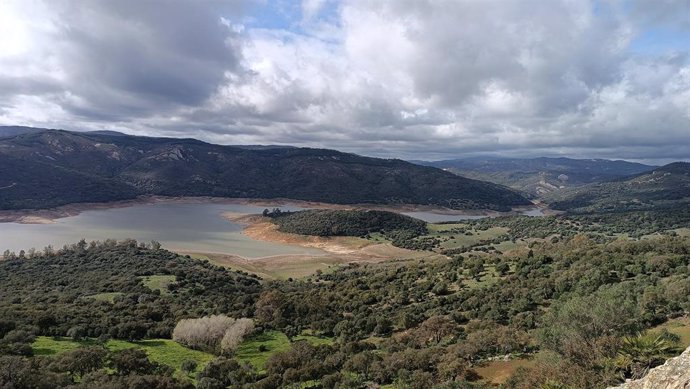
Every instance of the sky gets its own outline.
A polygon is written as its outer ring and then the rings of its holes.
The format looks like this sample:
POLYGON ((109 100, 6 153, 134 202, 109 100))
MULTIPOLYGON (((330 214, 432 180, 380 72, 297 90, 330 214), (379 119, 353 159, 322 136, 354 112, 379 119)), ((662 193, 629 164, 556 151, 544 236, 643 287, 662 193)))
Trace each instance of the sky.
POLYGON ((657 163, 690 159, 690 0, 341 0, 208 0, 0 0, 0 125, 22 125, 83 131, 111 130, 140 135, 196 138, 219 144, 273 144, 331 148, 372 156, 430 160, 484 156, 517 157, 552 156, 623 159, 657 163))

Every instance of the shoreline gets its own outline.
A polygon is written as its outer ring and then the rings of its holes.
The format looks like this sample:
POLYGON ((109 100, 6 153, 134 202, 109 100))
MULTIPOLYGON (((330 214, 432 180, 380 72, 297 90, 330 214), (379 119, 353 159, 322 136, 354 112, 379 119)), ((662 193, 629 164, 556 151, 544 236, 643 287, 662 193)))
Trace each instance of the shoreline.
POLYGON ((134 199, 100 203, 74 203, 46 209, 0 210, 0 223, 41 224, 51 224, 62 218, 76 216, 85 211, 114 209, 139 205, 156 204, 189 204, 196 203, 245 205, 269 207, 292 206, 304 208, 338 209, 347 210, 352 209, 359 210, 363 209, 389 211, 401 213, 410 212, 426 212, 440 215, 457 216, 482 216, 489 217, 518 215, 522 212, 539 209, 545 216, 550 215, 552 211, 540 204, 516 207, 510 212, 501 212, 489 210, 455 210, 437 206, 409 204, 392 205, 370 204, 337 204, 280 198, 273 199, 209 197, 201 196, 197 197, 191 196, 170 197, 164 196, 144 196, 134 199))

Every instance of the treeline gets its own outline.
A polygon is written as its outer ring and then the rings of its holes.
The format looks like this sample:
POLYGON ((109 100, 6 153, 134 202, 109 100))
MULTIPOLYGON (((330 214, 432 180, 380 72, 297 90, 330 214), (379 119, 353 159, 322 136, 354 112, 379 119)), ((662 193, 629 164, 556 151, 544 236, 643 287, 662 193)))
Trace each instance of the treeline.
POLYGON ((417 238, 428 233, 427 225, 424 221, 394 212, 371 210, 308 210, 296 212, 282 212, 278 209, 268 212, 264 212, 264 216, 271 217, 272 222, 278 225, 280 231, 296 234, 318 236, 347 236, 366 237, 374 233, 379 233, 391 240, 394 245, 408 248, 417 242, 417 238))

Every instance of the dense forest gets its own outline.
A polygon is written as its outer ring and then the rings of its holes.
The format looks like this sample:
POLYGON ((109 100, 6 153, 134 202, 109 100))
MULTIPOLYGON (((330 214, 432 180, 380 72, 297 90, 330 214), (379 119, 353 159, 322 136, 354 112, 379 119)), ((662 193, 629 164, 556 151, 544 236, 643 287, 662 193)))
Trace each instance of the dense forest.
POLYGON ((394 212, 370 210, 310 210, 295 212, 281 212, 279 208, 272 211, 265 210, 264 216, 271 217, 272 222, 278 225, 280 231, 297 234, 326 237, 331 236, 344 236, 367 237, 374 233, 379 233, 391 241, 393 245, 406 248, 419 248, 420 242, 419 237, 428 233, 427 225, 424 221, 394 212))
MULTIPOLYGON (((57 250, 6 253, 0 271, 0 387, 131 387, 271 388, 288 387, 339 388, 389 387, 394 388, 489 388, 478 372, 496 359, 530 361, 501 384, 505 388, 599 388, 641 375, 680 350, 678 335, 653 328, 690 311, 690 240, 674 232, 688 226, 687 211, 668 213, 633 212, 594 216, 532 218, 518 217, 466 221, 465 230, 475 232, 500 227, 508 231, 500 239, 527 241, 509 251, 471 249, 422 260, 393 261, 375 264, 352 264, 298 280, 267 281, 163 250, 156 242, 141 244, 131 241, 82 242, 57 250), (195 371, 195 365, 183 367, 192 375, 182 376, 173 367, 150 360, 141 350, 116 350, 101 345, 111 340, 171 339, 187 347, 216 355, 195 371), (292 340, 283 348, 272 353, 260 367, 245 362, 236 351, 242 342, 280 333, 292 340), (103 339, 53 356, 34 355, 33 339, 46 336, 79 339, 103 339), (637 225, 647 235, 635 237, 619 235, 634 231, 637 225), (304 341, 305 333, 328 340, 320 342, 304 341)), ((422 228, 415 219, 364 212, 338 214, 344 222, 342 232, 359 235, 374 232, 373 226, 422 228)), ((309 215, 324 216, 319 212, 273 215, 275 220, 298 221, 309 215)), ((312 232, 331 233, 317 217, 313 217, 312 232)))
POLYGON ((136 195, 187 196, 205 196, 239 198, 284 198, 345 204, 365 203, 382 204, 431 204, 457 209, 484 209, 509 210, 513 206, 531 204, 528 200, 516 191, 496 184, 464 178, 439 169, 412 164, 401 160, 372 158, 330 150, 288 147, 253 147, 216 145, 190 139, 153 138, 104 133, 82 133, 54 130, 29 131, 0 139, 0 209, 44 208, 76 202, 99 202, 128 199, 136 195))

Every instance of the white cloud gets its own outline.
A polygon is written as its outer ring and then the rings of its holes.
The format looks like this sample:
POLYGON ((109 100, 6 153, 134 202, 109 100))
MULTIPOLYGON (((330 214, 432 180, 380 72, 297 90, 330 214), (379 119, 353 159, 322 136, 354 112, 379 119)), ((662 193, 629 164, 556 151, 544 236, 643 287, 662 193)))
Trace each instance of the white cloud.
POLYGON ((413 0, 349 1, 303 0, 300 9, 302 22, 298 29, 261 28, 260 14, 250 25, 242 25, 242 13, 251 7, 236 2, 220 10, 218 3, 174 0, 162 10, 156 1, 74 3, 9 0, 0 4, 0 20, 13 20, 0 28, 17 32, 18 40, 4 44, 0 61, 0 122, 30 124, 51 123, 71 128, 111 127, 158 135, 193 136, 224 143, 278 143, 338 148, 367 154, 421 158, 461 156, 481 152, 518 155, 571 153, 580 156, 640 158, 667 157, 684 158, 682 147, 690 147, 690 66, 682 47, 663 56, 642 56, 629 48, 635 37, 653 27, 685 28, 687 21, 677 15, 688 8, 682 1, 668 0, 650 13, 650 2, 639 0, 629 6, 619 1, 427 1, 413 0))

